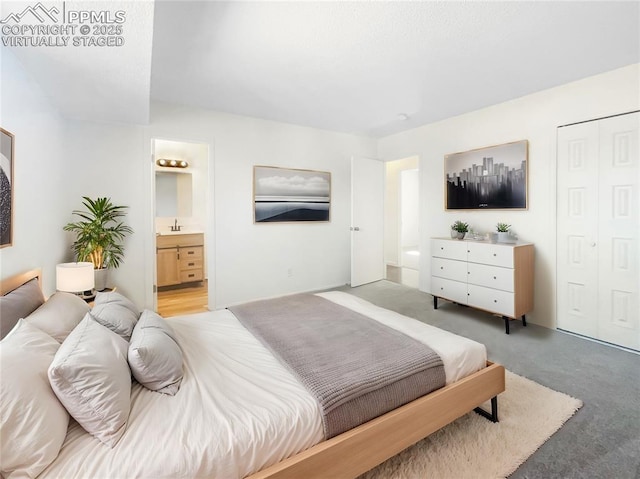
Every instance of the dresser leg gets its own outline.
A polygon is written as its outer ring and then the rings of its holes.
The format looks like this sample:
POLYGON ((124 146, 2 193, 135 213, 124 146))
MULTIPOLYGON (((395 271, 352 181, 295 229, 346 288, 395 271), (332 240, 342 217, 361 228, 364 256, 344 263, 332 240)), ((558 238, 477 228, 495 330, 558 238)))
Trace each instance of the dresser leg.
POLYGON ((434 309, 438 310, 438 298, 437 296, 433 296, 433 301, 434 309))
POLYGON ((524 327, 526 327, 527 326, 526 319, 525 315, 522 315, 522 322, 524 327))
POLYGON ((505 325, 505 332, 506 334, 510 334, 509 323, 509 319, 507 316, 503 316, 504 321, 505 325))

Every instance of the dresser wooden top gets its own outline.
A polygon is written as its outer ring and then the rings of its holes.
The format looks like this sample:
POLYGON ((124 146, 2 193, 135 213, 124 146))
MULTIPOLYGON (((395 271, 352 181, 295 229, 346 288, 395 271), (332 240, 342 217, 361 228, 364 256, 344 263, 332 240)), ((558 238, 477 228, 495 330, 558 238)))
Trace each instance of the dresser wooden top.
POLYGON ((505 243, 507 242, 492 242, 488 240, 481 240, 465 239, 461 240, 453 238, 447 237, 432 237, 431 240, 442 240, 454 242, 467 243, 475 243, 491 245, 505 246, 509 246, 513 247, 533 245, 533 243, 520 241, 505 243))

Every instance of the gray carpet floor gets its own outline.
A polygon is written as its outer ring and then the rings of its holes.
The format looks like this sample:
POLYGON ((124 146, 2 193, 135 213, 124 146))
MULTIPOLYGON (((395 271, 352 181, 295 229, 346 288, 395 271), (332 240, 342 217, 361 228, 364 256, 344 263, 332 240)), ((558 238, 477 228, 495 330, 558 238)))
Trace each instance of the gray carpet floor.
POLYGON ((509 478, 516 479, 587 478, 640 479, 640 355, 532 324, 525 327, 518 321, 511 321, 511 335, 504 334, 504 323, 500 318, 441 300, 437 311, 433 309, 432 295, 388 281, 382 281, 355 288, 345 287, 340 289, 381 306, 438 327, 475 340, 486 345, 490 360, 500 363, 513 372, 531 379, 550 388, 581 399, 585 405, 509 478))

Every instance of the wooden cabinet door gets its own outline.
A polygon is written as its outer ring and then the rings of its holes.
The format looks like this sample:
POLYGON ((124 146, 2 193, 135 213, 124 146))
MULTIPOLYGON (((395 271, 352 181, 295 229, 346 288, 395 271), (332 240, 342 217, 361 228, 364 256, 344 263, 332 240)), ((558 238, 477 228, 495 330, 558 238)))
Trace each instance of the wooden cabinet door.
POLYGON ((169 248, 165 249, 157 249, 157 286, 159 287, 179 284, 181 281, 179 267, 178 248, 169 248))

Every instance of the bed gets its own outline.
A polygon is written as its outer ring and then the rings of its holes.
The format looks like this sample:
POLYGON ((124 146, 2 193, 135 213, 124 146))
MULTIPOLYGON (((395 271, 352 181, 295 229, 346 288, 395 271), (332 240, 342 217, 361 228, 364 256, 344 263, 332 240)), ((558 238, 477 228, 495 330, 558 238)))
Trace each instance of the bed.
MULTIPOLYGON (((130 391, 130 407, 125 431, 113 448, 102 444, 71 419, 59 451, 38 477, 133 477, 292 478, 335 477, 354 478, 489 400, 495 409, 497 395, 504 390, 504 367, 487 361, 484 346, 376 306, 346 293, 329 292, 319 295, 325 299, 360 313, 416 339, 428 334, 431 346, 443 359, 447 381, 442 388, 330 439, 324 440, 317 402, 286 368, 227 310, 216 311, 167 319, 182 350, 184 374, 179 391, 172 396, 147 389, 134 381, 130 391)), ((35 270, 3 281, 0 289, 3 296, 34 279, 37 283, 41 271, 35 270)), ((494 420, 498 411, 492 410, 494 420)))

